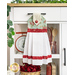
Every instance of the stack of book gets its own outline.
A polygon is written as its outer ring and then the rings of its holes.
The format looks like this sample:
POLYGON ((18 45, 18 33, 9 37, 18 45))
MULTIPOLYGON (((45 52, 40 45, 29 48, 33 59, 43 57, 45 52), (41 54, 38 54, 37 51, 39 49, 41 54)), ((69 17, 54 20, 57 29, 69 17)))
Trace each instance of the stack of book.
POLYGON ((56 75, 56 65, 54 64, 52 64, 52 75, 56 75))

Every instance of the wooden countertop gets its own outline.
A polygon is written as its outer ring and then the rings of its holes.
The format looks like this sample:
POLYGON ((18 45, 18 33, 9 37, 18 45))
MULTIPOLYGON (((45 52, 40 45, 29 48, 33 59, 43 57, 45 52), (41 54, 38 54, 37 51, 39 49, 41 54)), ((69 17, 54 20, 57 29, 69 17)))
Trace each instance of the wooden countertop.
POLYGON ((67 7, 67 3, 8 3, 6 4, 12 7, 67 7))

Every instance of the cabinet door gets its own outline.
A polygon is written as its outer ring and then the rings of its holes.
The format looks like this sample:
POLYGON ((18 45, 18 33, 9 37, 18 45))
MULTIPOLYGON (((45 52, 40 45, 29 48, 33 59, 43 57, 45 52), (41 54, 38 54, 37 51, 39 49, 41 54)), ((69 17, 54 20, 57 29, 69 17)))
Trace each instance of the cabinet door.
POLYGON ((67 41, 67 23, 62 23, 62 61, 61 59, 62 63, 61 62, 62 70, 62 75, 67 75, 67 74, 66 61, 66 53, 67 41))

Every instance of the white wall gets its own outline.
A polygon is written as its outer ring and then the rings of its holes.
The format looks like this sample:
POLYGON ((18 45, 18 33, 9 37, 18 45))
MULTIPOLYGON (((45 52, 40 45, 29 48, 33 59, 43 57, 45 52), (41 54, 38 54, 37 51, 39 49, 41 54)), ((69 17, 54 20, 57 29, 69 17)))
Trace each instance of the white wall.
POLYGON ((13 0, 7 0, 7 3, 9 3, 13 0))

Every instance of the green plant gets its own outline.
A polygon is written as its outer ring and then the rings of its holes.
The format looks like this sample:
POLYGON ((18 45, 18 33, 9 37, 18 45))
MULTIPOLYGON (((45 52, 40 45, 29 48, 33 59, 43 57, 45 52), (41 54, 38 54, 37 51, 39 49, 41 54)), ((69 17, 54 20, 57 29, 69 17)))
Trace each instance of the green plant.
POLYGON ((38 3, 44 2, 44 0, 38 0, 38 3))
MULTIPOLYGON (((7 28, 9 31, 7 34, 7 35, 9 39, 7 41, 8 47, 12 47, 12 46, 14 43, 14 38, 13 40, 12 36, 15 35, 14 28, 12 28, 13 22, 11 20, 7 20, 7 28)), ((10 10, 11 12, 11 7, 7 5, 7 18, 9 15, 10 10)))
POLYGON ((63 3, 67 3, 67 0, 60 0, 62 4, 63 3))
POLYGON ((35 3, 38 3, 38 0, 34 0, 31 2, 35 3))
POLYGON ((11 3, 15 3, 15 0, 13 1, 11 1, 11 3))
POLYGON ((25 3, 25 1, 18 0, 14 0, 10 3, 25 3))
POLYGON ((20 0, 15 0, 10 3, 67 3, 67 0, 59 0, 61 1, 55 0, 28 0, 24 1, 20 0))

